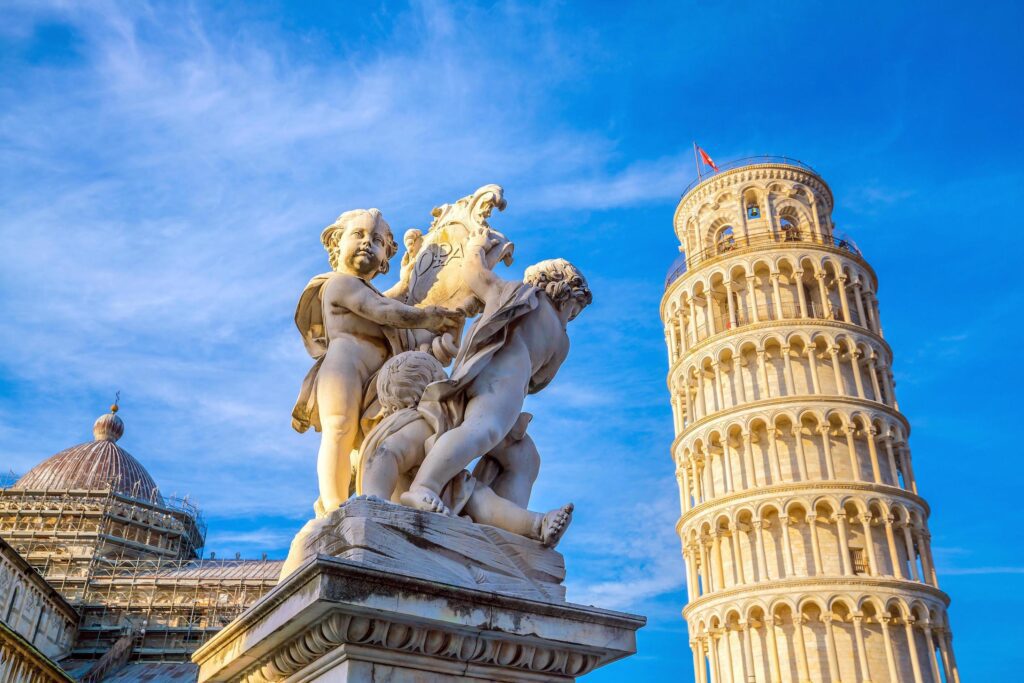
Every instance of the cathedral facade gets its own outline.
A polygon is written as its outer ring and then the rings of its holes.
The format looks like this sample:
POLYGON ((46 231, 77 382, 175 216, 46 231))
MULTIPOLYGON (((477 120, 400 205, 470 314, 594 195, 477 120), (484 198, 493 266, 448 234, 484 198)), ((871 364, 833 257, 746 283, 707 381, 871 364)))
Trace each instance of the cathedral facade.
POLYGON ((934 683, 959 681, 947 611, 949 598, 939 587, 930 546, 927 503, 917 489, 908 438, 911 427, 897 405, 892 372, 893 352, 883 337, 875 273, 854 242, 835 234, 832 190, 815 171, 797 160, 769 157, 741 160, 687 188, 674 215, 674 227, 683 252, 668 276, 661 306, 670 363, 668 379, 676 433, 672 448, 682 507, 677 529, 683 545, 689 601, 684 611, 698 682, 856 681, 934 683))
POLYGON ((116 405, 93 425, 94 439, 55 454, 0 491, 0 535, 4 559, 0 571, 0 672, 19 671, 2 681, 196 680, 196 668, 189 660, 190 654, 277 583, 280 561, 202 558, 206 529, 200 509, 187 500, 164 496, 143 465, 117 443, 125 430, 116 405))

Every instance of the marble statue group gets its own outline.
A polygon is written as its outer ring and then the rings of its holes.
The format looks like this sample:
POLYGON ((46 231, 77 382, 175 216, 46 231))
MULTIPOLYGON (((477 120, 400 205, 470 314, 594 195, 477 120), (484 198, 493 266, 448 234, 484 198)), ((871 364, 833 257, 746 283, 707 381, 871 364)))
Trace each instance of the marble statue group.
POLYGON ((429 231, 407 230, 398 283, 383 293, 371 281, 388 270, 399 249, 388 224, 378 209, 346 211, 324 230, 320 238, 328 254, 332 272, 314 277, 303 291, 294 317, 306 348, 315 361, 304 381, 293 414, 293 426, 302 433, 312 427, 322 434, 316 466, 320 494, 315 506, 318 518, 330 514, 352 495, 375 498, 434 513, 463 517, 535 540, 550 548, 557 544, 572 519, 572 503, 542 514, 528 509, 531 490, 540 470, 540 456, 527 430, 532 416, 523 411, 525 398, 550 383, 569 352, 567 326, 592 300, 584 275, 566 259, 548 259, 527 268, 523 281, 504 280, 493 271, 499 263, 512 264, 513 243, 487 224, 493 210, 506 207, 501 187, 489 184, 454 203, 435 208, 429 231))

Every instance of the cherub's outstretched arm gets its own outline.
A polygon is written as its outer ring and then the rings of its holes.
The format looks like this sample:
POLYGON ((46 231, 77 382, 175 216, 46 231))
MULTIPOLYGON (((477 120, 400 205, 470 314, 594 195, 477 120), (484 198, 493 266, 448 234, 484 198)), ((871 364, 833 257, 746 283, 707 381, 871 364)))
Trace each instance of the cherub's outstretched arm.
POLYGON ((389 298, 405 301, 411 282, 412 271, 423 242, 422 231, 415 229, 409 229, 404 236, 404 243, 406 247, 406 252, 401 261, 400 277, 398 283, 382 293, 389 298))
POLYGON ((480 300, 486 302, 490 293, 500 287, 504 280, 495 274, 492 269, 496 263, 492 263, 490 258, 492 250, 502 243, 502 239, 488 228, 477 228, 466 243, 466 260, 463 270, 463 277, 467 285, 480 300))
POLYGON ((427 329, 441 333, 457 329, 463 318, 461 313, 436 306, 429 306, 422 308, 410 306, 384 296, 369 287, 355 277, 339 277, 332 281, 325 296, 330 304, 351 310, 359 316, 380 324, 401 328, 418 328, 427 329))

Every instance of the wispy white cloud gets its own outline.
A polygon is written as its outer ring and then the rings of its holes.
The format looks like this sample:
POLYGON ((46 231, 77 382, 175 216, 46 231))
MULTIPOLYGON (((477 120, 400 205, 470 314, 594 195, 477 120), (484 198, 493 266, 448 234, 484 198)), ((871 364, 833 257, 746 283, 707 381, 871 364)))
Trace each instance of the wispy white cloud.
POLYGON ((938 571, 941 576, 989 575, 1004 574, 1024 574, 1024 566, 985 566, 981 567, 940 568, 938 571))
POLYGON ((597 576, 575 577, 570 573, 568 581, 568 598, 574 602, 648 613, 650 599, 670 593, 678 594, 679 608, 684 603, 684 567, 674 527, 678 514, 678 504, 668 498, 657 498, 647 502, 628 505, 610 504, 597 516, 602 523, 589 525, 583 529, 573 529, 569 547, 572 552, 585 558, 601 569, 597 576))
MULTIPOLYGON (((0 434, 11 465, 23 471, 47 454, 88 438, 91 422, 104 407, 92 401, 121 388, 127 431, 121 443, 147 464, 166 493, 192 491, 212 521, 208 546, 224 552, 284 548, 314 499, 316 434, 297 435, 288 426, 291 403, 309 363, 290 320, 294 303, 308 277, 327 268, 317 237, 322 226, 352 206, 379 205, 396 228, 427 225, 430 208, 493 181, 509 188, 510 211, 499 219, 527 253, 563 250, 567 240, 532 224, 534 214, 571 224, 580 213, 672 198, 684 181, 684 160, 668 156, 622 165, 616 138, 551 117, 547 107, 592 55, 585 34, 568 42, 553 33, 547 18, 557 7, 452 8, 442 3, 420 3, 390 19, 381 42, 371 49, 313 34, 289 41, 279 27, 234 21, 198 6, 111 2, 79 6, 58 3, 17 5, 0 33, 16 52, 30 47, 40 22, 63 25, 76 42, 70 64, 25 65, 5 75, 0 122, 0 240, 17 248, 0 251, 0 381, 18 390, 0 398, 0 434), (500 22, 504 29, 489 36, 463 28, 483 21, 500 22), (250 519, 256 529, 237 530, 250 519)), ((668 428, 659 383, 624 366, 585 361, 614 353, 662 356, 656 293, 640 280, 599 273, 593 278, 599 301, 573 327, 574 350, 561 378, 531 402, 545 462, 535 505, 575 499, 581 507, 565 547, 574 559, 572 597, 612 607, 633 605, 679 589, 682 573, 673 527, 674 490, 657 481, 670 465, 657 436, 668 428), (664 504, 637 503, 645 495, 624 496, 611 507, 601 493, 623 478, 670 501, 664 504)))
POLYGON ((290 529, 266 527, 243 531, 226 531, 220 530, 214 527, 207 536, 207 548, 221 549, 225 552, 247 552, 285 546, 290 542, 294 532, 290 529))
POLYGON ((551 209, 601 209, 628 206, 676 197, 689 178, 690 174, 685 157, 672 157, 653 161, 644 161, 629 166, 613 176, 599 173, 591 177, 584 176, 542 188, 529 201, 530 208, 551 209))

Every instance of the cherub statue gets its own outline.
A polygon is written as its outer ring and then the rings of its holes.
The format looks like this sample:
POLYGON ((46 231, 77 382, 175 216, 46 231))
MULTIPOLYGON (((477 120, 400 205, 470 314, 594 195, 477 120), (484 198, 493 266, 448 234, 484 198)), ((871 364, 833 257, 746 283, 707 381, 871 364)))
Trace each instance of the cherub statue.
POLYGON ((370 380, 388 358, 413 346, 412 329, 421 328, 439 334, 458 331, 464 317, 460 313, 437 306, 414 307, 384 295, 369 283, 376 275, 386 273, 397 248, 391 230, 378 209, 346 211, 320 234, 333 272, 317 276, 307 286, 300 299, 295 318, 307 349, 316 362, 305 378, 293 415, 293 427, 302 433, 312 426, 322 433, 317 465, 320 496, 318 513, 324 514, 338 507, 349 495, 352 450, 358 447, 361 434, 360 417, 374 396, 365 389, 374 384, 370 380))
POLYGON ((470 327, 456 357, 450 377, 433 383, 424 392, 422 402, 444 402, 448 410, 460 413, 454 427, 427 443, 428 452, 408 491, 401 496, 402 503, 421 510, 442 511, 441 489, 472 461, 494 449, 509 432, 521 415, 526 394, 539 391, 551 381, 568 354, 569 344, 566 327, 593 299, 583 273, 565 259, 546 260, 527 268, 523 282, 507 281, 492 273, 498 239, 486 226, 474 231, 467 243, 462 276, 476 297, 485 304, 482 314, 470 327))
MULTIPOLYGON (((357 481, 357 494, 392 500, 408 486, 411 475, 424 459, 427 441, 450 428, 450 417, 441 403, 421 401, 423 391, 430 384, 448 378, 441 363, 432 355, 416 350, 395 355, 384 364, 377 377, 377 393, 384 417, 367 435, 362 445, 357 481)), ((447 482, 439 494, 437 512, 456 515, 465 514, 475 522, 490 525, 539 541, 547 547, 555 547, 571 521, 573 507, 572 502, 545 514, 527 510, 530 491, 539 467, 539 455, 524 430, 530 419, 526 413, 515 422, 514 434, 506 435, 484 459, 472 474, 463 469, 447 482), (501 496, 490 486, 499 470, 505 479, 504 487, 515 499, 501 496)))

